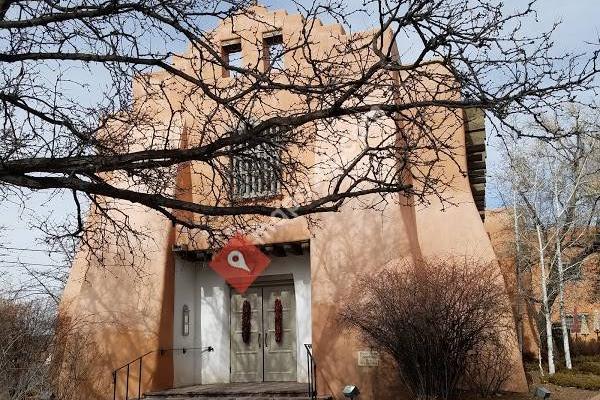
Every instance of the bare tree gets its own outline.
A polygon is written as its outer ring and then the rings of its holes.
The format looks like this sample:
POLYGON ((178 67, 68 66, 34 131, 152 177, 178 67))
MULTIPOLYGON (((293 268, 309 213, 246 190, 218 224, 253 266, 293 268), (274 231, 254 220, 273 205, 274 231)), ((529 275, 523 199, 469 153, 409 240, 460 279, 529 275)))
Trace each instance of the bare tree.
POLYGON ((539 262, 540 268, 540 281, 542 301, 542 309, 541 313, 544 319, 544 325, 545 331, 548 368, 549 374, 555 374, 555 366, 553 342, 552 328, 551 313, 551 309, 548 297, 548 282, 545 257, 545 253, 547 245, 543 241, 541 228, 539 224, 536 224, 536 231, 538 239, 539 262))
MULTIPOLYGON (((424 203, 430 194, 444 199, 443 186, 450 183, 438 167, 438 161, 456 154, 448 139, 461 127, 463 109, 484 108, 509 130, 520 135, 531 135, 510 122, 513 116, 536 122, 541 113, 596 85, 599 55, 597 46, 584 55, 552 53, 552 31, 532 37, 521 28, 536 17, 534 0, 512 13, 498 1, 427 0, 367 1, 355 9, 339 1, 294 2, 302 27, 269 50, 261 38, 248 39, 234 22, 241 18, 258 23, 275 32, 283 28, 261 16, 265 11, 249 0, 207 1, 166 1, 79 0, 75 2, 0 0, 0 195, 26 202, 30 191, 57 191, 71 193, 75 218, 61 229, 58 239, 78 238, 91 247, 100 245, 107 230, 119 240, 117 248, 131 247, 132 228, 122 203, 136 203, 163 215, 178 226, 217 235, 225 217, 234 225, 248 223, 246 216, 292 217, 337 210, 351 198, 376 195, 384 203, 402 194, 424 203), (292 205, 269 196, 265 201, 239 201, 233 161, 263 163, 274 175, 278 194, 295 200, 292 205), (211 28, 223 22, 233 34, 245 38, 241 46, 262 56, 236 64, 224 53, 211 28), (179 170, 192 168, 202 183, 202 191, 186 197, 176 185, 179 170), (339 24, 339 35, 327 38, 327 52, 317 52, 319 19, 339 24), (374 29, 365 34, 352 34, 357 20, 374 21, 374 29), (276 98, 281 92, 295 97, 293 104, 266 103, 264 98, 276 98), (298 156, 299 149, 312 149, 320 161, 312 163, 298 156), (360 128, 357 133, 338 129, 340 119, 360 128), (88 207, 97 218, 85 219, 88 207), (221 76, 230 75, 231 79, 224 87, 221 76)), ((148 234, 135 228, 134 236, 148 234)), ((545 131, 532 136, 548 136, 545 131)))
POLYGON ((564 304, 566 283, 580 277, 582 264, 598 252, 599 238, 596 218, 600 199, 597 183, 600 178, 600 144, 598 140, 598 119, 591 110, 571 105, 546 116, 541 120, 547 131, 552 132, 557 139, 546 143, 537 142, 507 141, 503 159, 505 167, 497 176, 501 192, 508 189, 516 195, 512 199, 514 211, 519 210, 520 219, 515 221, 515 230, 521 232, 517 238, 519 249, 536 248, 537 256, 524 257, 521 250, 519 256, 519 264, 524 263, 527 270, 539 265, 541 299, 531 295, 527 296, 541 305, 537 323, 539 332, 547 339, 549 373, 554 373, 551 314, 554 303, 558 298, 566 366, 571 369, 571 364, 564 304))

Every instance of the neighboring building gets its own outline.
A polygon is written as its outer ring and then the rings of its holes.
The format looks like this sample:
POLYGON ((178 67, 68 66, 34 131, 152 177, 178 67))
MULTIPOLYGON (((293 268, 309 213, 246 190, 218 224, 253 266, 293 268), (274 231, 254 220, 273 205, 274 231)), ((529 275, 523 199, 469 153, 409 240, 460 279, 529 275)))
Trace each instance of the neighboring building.
MULTIPOLYGON (((537 265, 521 273, 521 290, 522 294, 518 303, 515 257, 516 252, 515 247, 514 223, 512 210, 501 208, 486 211, 485 226, 495 250, 503 273, 515 315, 517 326, 523 326, 523 349, 529 358, 538 356, 539 337, 536 320, 541 305, 540 270, 537 265)), ((600 294, 598 286, 597 269, 599 259, 598 253, 590 256, 580 265, 569 271, 568 281, 565 286, 565 312, 567 325, 572 337, 583 339, 597 339, 600 333, 600 294), (576 312, 579 322, 575 330, 571 330, 576 312)), ((552 318, 555 337, 562 335, 560 326, 559 305, 557 299, 552 309, 552 318)), ((562 343, 557 343, 558 348, 562 350, 562 343)), ((529 239, 535 244, 537 237, 529 239)), ((537 258, 536 254, 526 256, 537 258)), ((529 240, 524 236, 522 240, 529 240)))
MULTIPOLYGON (((440 164, 453 184, 444 192, 457 206, 443 208, 437 198, 431 197, 429 207, 415 207, 409 199, 401 204, 390 204, 383 210, 362 210, 349 205, 339 212, 318 215, 319 224, 309 224, 305 218, 285 220, 259 232, 246 232, 273 260, 254 285, 243 295, 238 294, 217 274, 206 265, 213 252, 204 241, 177 227, 161 216, 135 205, 121 203, 133 226, 142 228, 151 234, 139 245, 139 254, 119 254, 119 245, 108 238, 103 244, 106 255, 102 267, 87 261, 85 252, 79 254, 73 266, 63 299, 63 312, 75 318, 85 318, 93 328, 91 332, 98 346, 92 361, 103 373, 94 384, 82 389, 92 397, 105 398, 112 396, 111 371, 152 350, 164 349, 144 357, 142 366, 130 364, 130 394, 135 397, 139 367, 143 372, 141 384, 147 390, 199 384, 276 381, 307 383, 309 376, 306 344, 312 344, 312 354, 316 362, 318 392, 340 398, 343 385, 354 384, 360 388, 362 399, 397 399, 402 390, 393 369, 384 359, 375 367, 359 359, 358 351, 369 351, 368 347, 352 334, 341 330, 336 321, 341 300, 346 297, 356 274, 376 272, 399 261, 438 256, 475 256, 485 262, 495 262, 495 254, 482 222, 485 170, 483 114, 473 111, 468 115, 455 117, 455 130, 450 139, 457 161, 445 160, 440 164), (252 340, 246 343, 241 340, 240 325, 243 300, 249 300, 253 309, 252 340), (276 299, 282 299, 284 341, 274 343, 272 319, 276 299), (117 260, 131 260, 136 269, 121 268, 117 260)), ((232 30, 232 22, 238 31, 275 45, 296 34, 302 25, 301 16, 255 7, 256 18, 239 17, 224 22, 214 30, 215 49, 231 55, 231 60, 257 58, 256 54, 248 53, 232 30)), ((197 170, 184 166, 178 174, 180 197, 202 202, 204 196, 197 170)), ((332 37, 342 41, 347 35, 339 25, 324 25, 316 21, 312 34, 319 50, 326 49, 332 37)), ((506 389, 526 391, 525 379, 515 338, 507 338, 514 341, 513 378, 506 389)), ((235 188, 239 196, 249 198, 280 193, 275 183, 267 187, 239 186, 235 188)), ((187 128, 195 123, 192 112, 181 121, 181 146, 195 139, 186 136, 187 128)), ((293 105, 294 98, 287 94, 267 100, 293 105)), ((117 392, 124 393, 124 370, 117 378, 117 392)), ((241 177, 252 172, 237 165, 233 159, 234 171, 241 177)), ((339 127, 354 133, 357 128, 339 120, 339 127)), ((165 73, 156 73, 150 78, 158 82, 169 78, 165 73)), ((137 86, 133 92, 137 99, 145 94, 137 86)), ((156 107, 159 117, 163 109, 158 99, 156 107)), ((231 77, 223 74, 214 78, 226 81, 231 77)), ((220 75, 206 70, 207 77, 220 75)), ((296 62, 285 58, 283 65, 296 62)))

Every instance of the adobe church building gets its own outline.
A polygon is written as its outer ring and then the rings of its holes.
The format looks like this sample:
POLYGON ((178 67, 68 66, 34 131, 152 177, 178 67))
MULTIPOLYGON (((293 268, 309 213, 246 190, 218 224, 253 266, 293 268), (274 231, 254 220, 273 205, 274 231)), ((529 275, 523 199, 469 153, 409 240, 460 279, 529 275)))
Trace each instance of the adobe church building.
MULTIPOLYGON (((244 232, 272 261, 243 295, 239 293, 208 265, 218 250, 160 215, 135 204, 119 202, 131 225, 146 233, 133 254, 119 252, 119 243, 109 237, 103 240, 105 255, 102 265, 83 250, 76 257, 62 300, 62 315, 86 322, 95 347, 89 361, 97 370, 94 380, 80 389, 89 398, 137 398, 137 393, 185 387, 244 382, 257 389, 265 382, 281 382, 280 388, 302 388, 305 394, 310 382, 320 395, 343 399, 342 390, 345 385, 356 385, 360 390, 360 399, 401 399, 403 392, 390 361, 371 351, 354 333, 342 330, 337 321, 341 300, 346 298, 356 276, 363 273, 374 273, 402 262, 431 257, 472 256, 484 262, 497 262, 483 223, 485 186, 485 137, 483 112, 471 110, 454 119, 450 141, 457 155, 456 160, 446 160, 441 163, 445 176, 452 177, 452 185, 443 193, 456 205, 443 207, 435 196, 430 197, 428 206, 415 206, 410 200, 389 203, 384 210, 355 208, 351 202, 339 212, 319 214, 315 225, 302 217, 278 221, 267 228, 244 232), (243 339, 241 327, 245 300, 252 306, 250 340, 243 339), (282 332, 276 338, 275 311, 278 300, 282 305, 282 332), (123 260, 131 262, 136 268, 123 267, 123 260), (112 372, 123 366, 113 377, 112 372)), ((236 47, 251 64, 258 56, 245 48, 236 31, 269 41, 290 38, 298 32, 303 23, 301 16, 255 6, 255 18, 239 16, 221 23, 214 31, 215 49, 224 53, 236 47)), ((185 199, 205 202, 199 170, 187 166, 178 171, 178 195, 185 199)), ((325 51, 332 37, 342 41, 347 35, 340 25, 324 25, 317 20, 311 33, 318 49, 325 51)), ((527 387, 515 336, 506 339, 513 342, 513 374, 506 390, 526 391, 527 387)), ((181 146, 193 145, 194 114, 178 120, 181 146)), ((220 73, 202 70, 205 79, 222 79, 225 86, 231 78, 220 73)), ((270 98, 282 106, 295 103, 290 94, 270 98)), ((167 118, 164 104, 157 98, 155 105, 157 118, 167 118)), ((165 72, 157 72, 149 78, 158 83, 169 78, 165 72)), ((144 97, 142 86, 134 86, 134 98, 144 97)), ((340 120, 340 129, 356 132, 356 128, 340 120)), ((285 67, 299 61, 290 57, 284 60, 285 67)), ((302 153, 302 157, 322 157, 326 155, 302 153)), ((439 126, 439 132, 446 134, 449 126, 439 126)), ((283 204, 290 204, 289 199, 278 199, 283 204)), ((176 98, 177 90, 168 94, 176 98)))

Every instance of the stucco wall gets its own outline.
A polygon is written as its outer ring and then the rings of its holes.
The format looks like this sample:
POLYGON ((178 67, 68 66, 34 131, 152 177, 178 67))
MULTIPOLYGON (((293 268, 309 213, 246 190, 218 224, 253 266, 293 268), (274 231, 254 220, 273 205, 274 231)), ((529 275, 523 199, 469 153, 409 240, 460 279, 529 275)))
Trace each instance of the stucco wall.
POLYGON ((415 244, 415 237, 409 234, 413 230, 414 218, 411 208, 405 207, 390 207, 386 212, 353 210, 349 208, 341 213, 331 214, 322 217, 311 248, 311 262, 313 266, 313 342, 314 354, 318 367, 318 388, 320 393, 332 394, 337 398, 341 398, 341 391, 346 384, 357 384, 362 392, 361 399, 397 399, 401 389, 391 364, 384 362, 378 367, 359 367, 357 351, 368 350, 368 346, 361 342, 354 332, 343 330, 338 321, 340 307, 346 301, 350 300, 352 295, 351 288, 359 274, 375 274, 393 260, 411 261, 419 251, 415 244))
MULTIPOLYGON (((455 257, 462 258, 466 257, 475 259, 480 263, 489 263, 497 270, 498 280, 498 286, 507 287, 490 240, 488 236, 473 197, 468 179, 463 172, 467 170, 466 147, 465 141, 464 122, 459 120, 462 129, 457 129, 449 138, 448 146, 454 149, 454 154, 452 158, 446 156, 438 161, 437 169, 441 170, 451 183, 444 188, 443 197, 446 202, 442 202, 437 195, 429 195, 426 207, 419 207, 416 211, 416 227, 418 234, 419 245, 424 258, 442 258, 455 257)), ((516 334, 516 329, 511 329, 503 338, 511 352, 510 357, 512 368, 511 378, 502 389, 512 391, 527 391, 527 386, 516 334)), ((507 293, 505 297, 497 300, 509 304, 510 300, 507 293)), ((505 322, 510 326, 515 327, 513 318, 505 322)), ((432 117, 444 118, 439 112, 432 117)))
MULTIPOLYGON (((95 343, 93 354, 88 354, 88 360, 81 360, 86 368, 94 368, 94 378, 86 392, 90 398, 112 398, 111 371, 147 352, 161 348, 170 348, 172 343, 172 255, 170 248, 173 242, 171 227, 162 217, 125 202, 120 202, 121 209, 128 214, 131 226, 147 232, 153 232, 154 240, 144 239, 137 243, 135 254, 119 251, 113 240, 116 235, 108 235, 102 243, 103 260, 85 252, 79 253, 73 266, 61 302, 60 312, 62 316, 71 318, 79 332, 95 343)), ((157 354, 151 354, 144 359, 143 370, 143 384, 145 388, 163 388, 171 385, 173 373, 169 355, 162 357, 157 354)), ((130 388, 130 394, 137 390, 138 365, 131 370, 130 388)), ((125 370, 118 375, 118 390, 124 394, 125 370)), ((76 352, 78 342, 70 343, 76 352)))

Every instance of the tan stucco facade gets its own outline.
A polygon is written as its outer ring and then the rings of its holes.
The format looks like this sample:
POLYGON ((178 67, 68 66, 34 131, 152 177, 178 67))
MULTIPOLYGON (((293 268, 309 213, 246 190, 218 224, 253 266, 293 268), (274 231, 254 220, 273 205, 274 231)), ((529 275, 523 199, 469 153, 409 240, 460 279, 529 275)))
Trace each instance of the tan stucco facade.
MULTIPOLYGON (((464 119, 460 113, 449 119, 443 110, 432 110, 430 117, 445 122, 439 126, 437 134, 445 136, 455 152, 454 159, 441 159, 436 167, 451 183, 444 192, 454 205, 444 205, 434 196, 427 199, 428 205, 414 205, 412 198, 399 198, 383 206, 364 209, 353 199, 341 211, 304 218, 271 221, 266 218, 246 234, 258 244, 309 241, 312 308, 312 330, 313 353, 318 366, 318 388, 320 393, 340 397, 344 384, 357 384, 361 390, 361 399, 397 399, 402 391, 390 362, 382 362, 379 367, 360 367, 357 363, 357 352, 368 348, 351 332, 343 331, 337 323, 338 312, 358 274, 371 273, 402 262, 432 257, 473 256, 484 262, 496 263, 496 257, 475 203, 468 178, 464 119)), ((208 245, 203 236, 174 226, 159 214, 125 202, 117 202, 134 226, 149 234, 136 243, 136 253, 120 254, 118 244, 108 236, 103 244, 105 256, 101 261, 82 251, 75 261, 63 298, 62 308, 65 315, 90 321, 90 329, 98 345, 98 354, 93 361, 101 372, 97 381, 85 389, 91 398, 108 398, 112 396, 110 371, 151 350, 173 348, 173 330, 174 267, 178 254, 173 248, 190 252, 206 250, 208 245), (122 267, 128 262, 136 268, 122 267)), ((285 39, 297 34, 302 23, 301 17, 256 6, 257 18, 251 19, 241 16, 235 20, 236 29, 252 38, 261 36, 261 18, 269 22, 269 26, 279 26, 285 39)), ((210 202, 212 194, 203 187, 208 170, 199 164, 191 163, 179 169, 175 192, 179 197, 202 203, 210 202)), ((169 388, 174 382, 172 357, 156 353, 143 362, 144 387, 148 389, 169 388)), ((324 25, 318 22, 314 30, 316 51, 326 52, 331 37, 342 39, 346 34, 339 25, 324 25)), ((527 388, 515 335, 506 338, 513 345, 513 377, 505 389, 524 392, 527 388)), ((194 113, 181 113, 179 137, 169 138, 185 148, 205 139, 193 136, 194 113)), ((188 109, 209 107, 209 100, 181 95, 188 89, 182 82, 179 90, 166 89, 171 105, 180 101, 188 109)), ((261 112, 268 114, 268 104, 274 104, 273 109, 299 109, 307 106, 288 94, 265 99, 261 112)), ((231 22, 225 22, 215 30, 215 43, 231 39, 231 22)), ((317 165, 320 156, 307 149, 297 149, 297 157, 317 165)), ((218 70, 202 69, 203 78, 227 81, 218 70)), ((153 102, 157 118, 167 117, 161 98, 153 102)), ((290 56, 284 63, 291 68, 304 68, 296 58, 290 56)), ((340 128, 351 134, 359 128, 340 121, 340 128)), ((157 82, 169 79, 163 72, 149 77, 157 82)), ((134 86, 134 94, 138 99, 145 95, 142 86, 134 86)), ((293 204, 293 198, 277 199, 283 206, 293 204)), ((257 58, 256 54, 242 53, 251 62, 257 58)), ((390 121, 386 129, 400 129, 395 122, 390 121)), ((186 60, 174 60, 184 69, 186 60)), ((227 219, 223 217, 222 226, 227 227, 227 219)), ((393 73, 388 79, 399 79, 393 73)), ((319 186, 316 176, 313 188, 319 186)))

